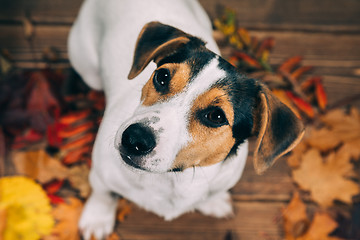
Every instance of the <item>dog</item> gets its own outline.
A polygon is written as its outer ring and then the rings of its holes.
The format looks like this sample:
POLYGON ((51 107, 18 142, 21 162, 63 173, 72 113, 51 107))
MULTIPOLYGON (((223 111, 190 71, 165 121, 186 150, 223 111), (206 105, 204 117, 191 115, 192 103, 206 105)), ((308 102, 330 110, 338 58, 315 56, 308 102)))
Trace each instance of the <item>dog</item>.
POLYGON ((273 164, 275 160, 290 151, 300 140, 305 130, 300 120, 261 83, 240 73, 219 55, 219 50, 212 36, 212 25, 204 10, 196 0, 154 0, 150 1, 132 0, 85 0, 69 35, 69 57, 72 65, 90 87, 100 90, 104 90, 107 102, 104 116, 97 135, 92 155, 93 163, 89 178, 93 190, 84 208, 79 225, 86 240, 92 235, 100 239, 111 233, 114 226, 118 195, 133 202, 142 208, 171 221, 184 213, 196 210, 206 215, 225 217, 231 215, 233 211, 228 190, 236 184, 242 174, 248 153, 248 137, 256 137, 256 147, 253 158, 255 170, 260 174, 273 164))

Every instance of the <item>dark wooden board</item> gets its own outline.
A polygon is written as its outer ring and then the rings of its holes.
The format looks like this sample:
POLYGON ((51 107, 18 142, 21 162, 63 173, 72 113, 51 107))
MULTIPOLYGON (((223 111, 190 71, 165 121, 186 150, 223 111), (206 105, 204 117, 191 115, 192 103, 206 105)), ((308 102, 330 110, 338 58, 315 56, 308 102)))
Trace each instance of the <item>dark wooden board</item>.
POLYGON ((198 213, 188 213, 170 222, 167 222, 151 213, 149 213, 135 207, 133 211, 124 222, 118 225, 117 231, 123 240, 185 240, 223 240, 230 230, 234 236, 233 240, 238 240, 243 239, 248 240, 271 239, 281 239, 282 232, 280 219, 281 214, 281 210, 285 205, 284 203, 274 202, 269 202, 265 204, 261 202, 243 202, 237 201, 234 203, 235 211, 235 216, 228 219, 219 219, 202 215, 198 213))
MULTIPOLYGON (((314 2, 313 0, 294 0, 290 1, 284 0, 240 0, 199 0, 211 17, 217 16, 217 6, 219 3, 236 11, 238 22, 245 27, 250 28, 265 29, 302 30, 313 31, 360 32, 360 2, 357 0, 345 0, 341 1, 335 0, 319 0, 314 2)), ((0 0, 0 22, 6 22, 19 23, 26 15, 38 24, 64 24, 69 25, 73 22, 83 0, 69 0, 65 1, 61 0, 31 0, 0 0)))

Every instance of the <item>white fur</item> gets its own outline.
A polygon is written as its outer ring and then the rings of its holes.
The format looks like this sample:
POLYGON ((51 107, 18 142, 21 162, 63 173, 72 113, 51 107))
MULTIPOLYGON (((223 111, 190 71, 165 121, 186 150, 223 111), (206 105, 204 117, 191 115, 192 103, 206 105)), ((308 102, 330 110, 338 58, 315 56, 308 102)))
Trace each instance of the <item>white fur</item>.
POLYGON ((145 209, 171 220, 188 211, 198 210, 205 214, 223 217, 231 214, 232 208, 227 190, 234 186, 240 177, 246 161, 248 144, 246 142, 239 147, 236 155, 224 161, 211 166, 190 168, 182 172, 166 172, 171 166, 178 151, 192 139, 186 130, 187 116, 193 100, 213 83, 224 76, 225 72, 217 67, 217 59, 213 59, 198 75, 184 92, 164 103, 145 108, 140 103, 141 89, 156 67, 152 62, 142 73, 132 80, 128 80, 127 76, 130 70, 137 37, 142 27, 150 21, 158 21, 178 28, 183 31, 201 38, 207 42, 207 47, 216 53, 219 51, 212 37, 211 23, 198 2, 193 0, 154 0, 150 1, 136 0, 86 0, 72 29, 69 38, 69 56, 74 67, 91 87, 105 90, 107 104, 103 119, 95 143, 93 153, 93 165, 90 175, 90 181, 93 191, 85 206, 79 225, 86 239, 93 234, 99 239, 109 234, 114 226, 116 199, 110 194, 113 192, 123 196, 145 209), (146 172, 129 167, 121 158, 117 149, 123 130, 131 124, 142 119, 149 120, 154 130, 162 128, 156 150, 156 159, 150 156, 144 163, 145 168, 156 173, 146 172), (150 119, 158 119, 152 123, 150 119), (157 159, 161 161, 154 164, 157 159))

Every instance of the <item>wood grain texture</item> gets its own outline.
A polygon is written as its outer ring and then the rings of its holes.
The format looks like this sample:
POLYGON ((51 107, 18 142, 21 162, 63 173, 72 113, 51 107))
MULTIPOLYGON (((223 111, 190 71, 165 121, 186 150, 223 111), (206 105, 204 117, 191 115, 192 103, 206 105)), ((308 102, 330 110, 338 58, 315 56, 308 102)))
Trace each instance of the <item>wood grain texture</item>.
POLYGON ((275 202, 269 202, 265 204, 262 202, 244 202, 236 201, 234 205, 236 215, 228 219, 220 219, 204 216, 198 213, 188 213, 170 222, 165 221, 151 213, 146 212, 135 207, 131 215, 122 223, 118 225, 117 231, 124 240, 184 240, 206 240, 213 239, 220 240, 225 239, 227 232, 231 230, 234 235, 234 239, 258 240, 265 239, 280 239, 281 233, 279 218, 280 214, 280 209, 286 204, 275 202))

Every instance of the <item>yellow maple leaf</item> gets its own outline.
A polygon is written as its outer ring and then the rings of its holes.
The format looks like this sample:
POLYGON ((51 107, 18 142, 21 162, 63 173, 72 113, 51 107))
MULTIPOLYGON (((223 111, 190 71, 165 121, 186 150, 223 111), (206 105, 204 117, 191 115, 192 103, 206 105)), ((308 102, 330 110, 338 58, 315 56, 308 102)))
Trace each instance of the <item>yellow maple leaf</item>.
POLYGON ((359 193, 359 185, 349 179, 344 178, 349 175, 353 167, 349 160, 345 161, 341 157, 337 158, 335 153, 329 155, 329 157, 324 162, 319 150, 312 148, 302 155, 301 166, 297 169, 293 170, 293 180, 303 189, 311 192, 311 198, 322 206, 327 207, 332 205, 334 200, 339 200, 349 204, 353 203, 351 197, 359 193))
POLYGON ((5 220, 6 222, 2 230, 3 231, 2 236, 4 240, 12 240, 16 239, 29 240, 36 240, 50 233, 54 223, 54 221, 51 215, 51 208, 49 199, 39 184, 35 183, 33 179, 21 176, 15 176, 13 177, 5 177, 0 179, 0 210, 1 208, 4 216, 4 212, 6 212, 5 220))

